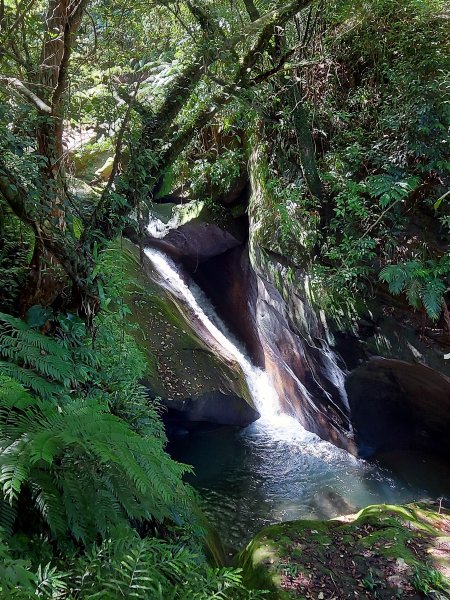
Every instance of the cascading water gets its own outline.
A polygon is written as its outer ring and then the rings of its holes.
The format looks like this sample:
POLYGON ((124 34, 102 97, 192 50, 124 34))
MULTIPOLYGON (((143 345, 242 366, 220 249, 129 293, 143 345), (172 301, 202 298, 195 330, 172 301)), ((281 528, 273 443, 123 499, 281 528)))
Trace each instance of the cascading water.
MULTIPOLYGON (((278 521, 303 518, 331 518, 377 502, 399 503, 427 496, 426 486, 411 485, 394 477, 391 473, 380 467, 358 459, 307 431, 292 417, 281 413, 278 395, 267 373, 254 365, 217 315, 211 303, 198 286, 192 281, 186 282, 179 267, 168 257, 159 251, 147 249, 145 253, 158 273, 162 284, 182 306, 183 312, 189 316, 195 328, 214 351, 228 359, 238 362, 246 379, 250 393, 262 418, 240 432, 230 429, 201 430, 171 442, 171 452, 176 459, 193 465, 196 473, 191 483, 199 490, 204 511, 226 542, 240 546, 263 526, 278 521)), ((336 385, 343 384, 343 376, 330 350, 329 363, 330 376, 334 376, 336 385)), ((312 400, 304 388, 305 400, 312 400)))
MULTIPOLYGON (((200 288, 192 281, 186 284, 174 262, 161 252, 151 249, 146 249, 145 253, 156 269, 164 282, 164 286, 188 306, 194 318, 198 320, 208 333, 218 352, 234 360, 240 365, 256 408, 261 416, 259 427, 263 426, 277 436, 296 438, 314 434, 308 434, 295 419, 281 412, 278 395, 266 372, 252 364, 238 343, 215 312, 213 307, 200 288)), ((306 398, 310 397, 305 387, 303 391, 306 398)))
POLYGON ((165 223, 157 217, 152 217, 147 227, 148 232, 153 238, 160 239, 164 238, 172 229, 176 229, 180 224, 180 219, 178 214, 173 215, 169 221, 165 223))

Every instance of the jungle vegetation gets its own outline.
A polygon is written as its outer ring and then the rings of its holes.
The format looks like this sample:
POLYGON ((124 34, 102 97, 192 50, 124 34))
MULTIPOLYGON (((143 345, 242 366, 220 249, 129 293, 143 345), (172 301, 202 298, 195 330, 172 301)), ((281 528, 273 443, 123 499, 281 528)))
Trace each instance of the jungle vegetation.
POLYGON ((232 209, 226 200, 248 181, 249 154, 256 145, 263 159, 262 177, 269 201, 265 209, 262 248, 289 258, 293 277, 309 274, 313 301, 339 323, 351 324, 377 289, 411 308, 429 328, 449 332, 448 292, 450 275, 448 189, 449 173, 448 8, 443 0, 216 0, 117 0, 0 0, 0 556, 1 598, 181 598, 259 598, 263 592, 244 588, 239 570, 219 566, 205 549, 208 535, 193 492, 182 480, 189 467, 175 463, 165 452, 166 441, 157 399, 149 399, 139 382, 145 369, 144 359, 127 330, 128 309, 118 257, 110 248, 128 226, 142 233, 149 205, 170 195, 205 200, 226 212, 232 209))

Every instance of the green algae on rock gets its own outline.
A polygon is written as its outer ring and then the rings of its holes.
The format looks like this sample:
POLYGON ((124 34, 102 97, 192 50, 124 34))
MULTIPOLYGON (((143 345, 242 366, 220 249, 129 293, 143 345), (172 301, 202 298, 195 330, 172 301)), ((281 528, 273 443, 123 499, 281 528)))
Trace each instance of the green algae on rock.
POLYGON ((300 599, 305 600, 343 600, 356 598, 390 600, 397 598, 434 598, 442 600, 450 598, 450 512, 438 503, 427 502, 400 506, 392 505, 372 505, 355 514, 328 521, 296 521, 282 523, 265 528, 253 539, 238 558, 247 582, 254 587, 271 589, 269 598, 276 600, 300 599))

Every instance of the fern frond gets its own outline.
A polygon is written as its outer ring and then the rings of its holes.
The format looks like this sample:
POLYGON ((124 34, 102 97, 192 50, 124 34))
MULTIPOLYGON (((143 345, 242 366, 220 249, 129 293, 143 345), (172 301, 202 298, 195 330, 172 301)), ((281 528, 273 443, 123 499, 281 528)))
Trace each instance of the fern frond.
MULTIPOLYGON (((43 335, 29 327, 24 321, 0 312, 0 371, 19 381, 25 386, 43 398, 48 399, 65 393, 64 388, 69 389, 80 376, 82 369, 76 368, 69 350, 51 338, 43 335)), ((85 376, 89 376, 86 371, 85 376)))
POLYGON ((436 321, 439 317, 442 310, 443 298, 446 288, 445 284, 440 279, 431 279, 426 282, 422 294, 422 300, 428 315, 432 320, 436 321))
POLYGON ((388 265, 384 267, 381 271, 379 276, 381 280, 387 283, 389 287, 389 290, 391 293, 396 295, 401 293, 404 289, 408 280, 408 271, 404 266, 400 264, 394 265, 388 265))
POLYGON ((63 395, 64 389, 59 385, 51 382, 33 372, 32 370, 21 367, 13 363, 7 362, 0 360, 0 374, 6 375, 16 380, 30 390, 34 392, 44 399, 49 400, 53 400, 58 396, 63 395))
POLYGON ((11 503, 18 498, 25 483, 31 486, 37 508, 55 536, 62 536, 68 530, 79 540, 87 542, 128 520, 156 519, 161 521, 171 517, 175 505, 181 510, 188 504, 189 494, 181 479, 187 468, 173 461, 163 451, 162 440, 154 437, 143 437, 131 429, 124 421, 108 412, 106 406, 75 399, 61 408, 37 399, 17 410, 7 401, 2 407, 0 394, 0 482, 3 487, 3 497, 11 503))
POLYGON ((17 514, 15 503, 11 504, 0 498, 0 527, 6 534, 11 535, 16 518, 17 514))
POLYGON ((406 289, 406 294, 410 305, 417 309, 420 308, 422 291, 423 288, 422 283, 419 279, 413 279, 408 282, 406 289))
MULTIPOLYGON (((28 326, 25 322, 20 319, 7 314, 0 312, 0 331, 3 333, 2 340, 5 335, 10 336, 30 346, 32 346, 49 354, 56 355, 54 356, 62 355, 61 346, 53 339, 47 336, 45 336, 28 326)), ((2 341, 0 341, 0 350, 2 347, 2 341)))

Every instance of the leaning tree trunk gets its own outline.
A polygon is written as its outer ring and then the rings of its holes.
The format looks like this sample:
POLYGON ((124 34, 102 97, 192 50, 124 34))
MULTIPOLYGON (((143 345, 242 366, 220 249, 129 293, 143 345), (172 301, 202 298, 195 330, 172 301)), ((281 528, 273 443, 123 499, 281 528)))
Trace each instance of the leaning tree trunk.
POLYGON ((62 138, 63 134, 63 109, 62 94, 64 90, 66 81, 67 55, 70 51, 71 35, 67 30, 69 26, 69 12, 74 8, 69 0, 50 0, 46 20, 46 30, 41 53, 41 63, 39 69, 39 87, 42 91, 44 101, 51 107, 51 115, 42 117, 38 125, 37 132, 38 151, 41 157, 45 157, 41 167, 41 178, 47 194, 47 199, 51 204, 51 211, 48 218, 60 229, 65 230, 65 218, 64 198, 65 192, 65 173, 62 138))
POLYGON ((310 194, 318 199, 322 205, 324 201, 324 188, 319 173, 317 165, 314 140, 313 140, 308 113, 301 99, 297 99, 295 92, 291 93, 290 103, 293 107, 293 117, 295 130, 297 135, 299 154, 299 159, 303 175, 310 194))

